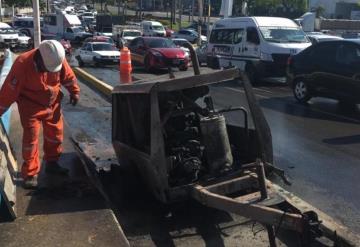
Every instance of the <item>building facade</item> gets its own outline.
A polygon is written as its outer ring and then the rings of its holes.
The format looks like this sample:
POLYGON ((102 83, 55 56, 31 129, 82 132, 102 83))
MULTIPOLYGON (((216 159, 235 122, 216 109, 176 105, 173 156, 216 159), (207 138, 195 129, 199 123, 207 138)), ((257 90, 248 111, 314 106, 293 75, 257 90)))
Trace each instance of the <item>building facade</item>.
POLYGON ((310 10, 314 10, 320 6, 324 8, 323 16, 329 18, 340 18, 349 19, 350 17, 350 13, 352 10, 356 10, 359 6, 359 0, 309 0, 309 8, 310 10))

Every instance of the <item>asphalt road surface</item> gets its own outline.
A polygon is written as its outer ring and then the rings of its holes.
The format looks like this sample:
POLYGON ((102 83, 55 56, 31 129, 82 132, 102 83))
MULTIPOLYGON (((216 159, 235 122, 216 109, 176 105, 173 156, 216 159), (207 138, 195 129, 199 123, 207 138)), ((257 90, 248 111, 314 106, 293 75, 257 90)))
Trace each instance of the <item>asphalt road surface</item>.
MULTIPOLYGON (((264 83, 254 89, 257 97, 272 131, 275 165, 285 170, 288 176, 292 179, 293 185, 284 187, 352 229, 360 235, 360 185, 359 181, 360 167, 360 112, 357 106, 340 106, 337 101, 321 98, 313 98, 308 105, 302 105, 296 102, 290 89, 282 83, 264 83)), ((231 105, 236 106, 240 95, 245 95, 240 85, 232 84, 212 89, 217 96, 219 105, 224 107, 231 105)))

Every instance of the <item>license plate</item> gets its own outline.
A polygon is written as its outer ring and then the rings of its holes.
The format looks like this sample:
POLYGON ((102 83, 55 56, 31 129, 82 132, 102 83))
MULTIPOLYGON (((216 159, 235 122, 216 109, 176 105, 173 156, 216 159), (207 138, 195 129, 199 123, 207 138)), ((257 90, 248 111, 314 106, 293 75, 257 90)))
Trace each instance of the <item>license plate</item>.
POLYGON ((178 59, 174 59, 173 62, 173 64, 177 65, 180 64, 180 60, 178 59))
POLYGON ((118 60, 116 59, 114 59, 113 62, 118 62, 118 60))

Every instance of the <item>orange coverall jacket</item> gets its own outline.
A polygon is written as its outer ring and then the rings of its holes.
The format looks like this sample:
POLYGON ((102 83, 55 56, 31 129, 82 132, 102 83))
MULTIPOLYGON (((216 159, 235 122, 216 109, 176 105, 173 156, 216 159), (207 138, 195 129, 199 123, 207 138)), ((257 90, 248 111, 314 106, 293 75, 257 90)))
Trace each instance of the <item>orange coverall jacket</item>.
POLYGON ((34 61, 34 56, 36 48, 19 56, 14 63, 0 91, 0 116, 10 107, 12 103, 17 102, 23 131, 23 144, 22 151, 24 162, 22 166, 22 175, 24 178, 38 174, 40 170, 40 165, 38 145, 38 137, 40 130, 41 124, 43 125, 44 137, 44 159, 47 161, 57 161, 62 151, 63 129, 63 125, 60 102, 62 97, 61 85, 65 87, 71 95, 78 95, 80 91, 75 75, 65 59, 59 72, 39 72, 34 61))

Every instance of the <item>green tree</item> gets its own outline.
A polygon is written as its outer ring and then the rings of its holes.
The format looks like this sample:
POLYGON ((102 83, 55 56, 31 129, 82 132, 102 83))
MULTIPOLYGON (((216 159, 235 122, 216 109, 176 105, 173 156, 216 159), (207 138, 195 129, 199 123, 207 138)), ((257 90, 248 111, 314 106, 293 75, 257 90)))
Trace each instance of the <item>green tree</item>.
POLYGON ((28 6, 32 6, 32 1, 30 0, 5 0, 4 3, 9 6, 22 7, 28 6))

